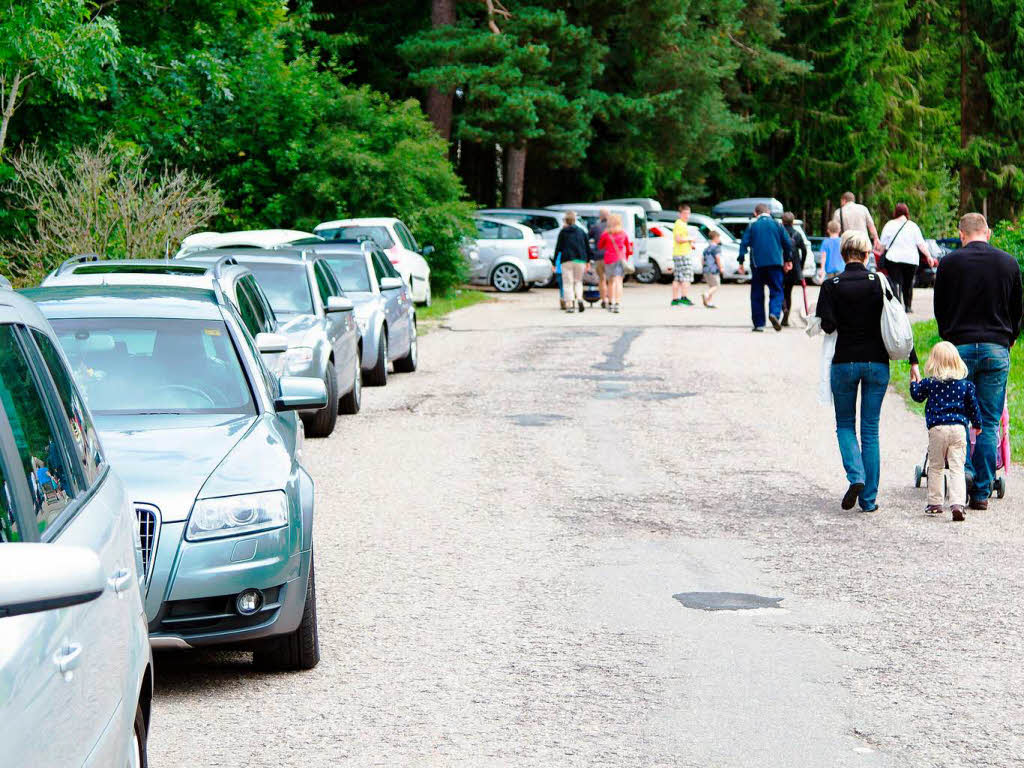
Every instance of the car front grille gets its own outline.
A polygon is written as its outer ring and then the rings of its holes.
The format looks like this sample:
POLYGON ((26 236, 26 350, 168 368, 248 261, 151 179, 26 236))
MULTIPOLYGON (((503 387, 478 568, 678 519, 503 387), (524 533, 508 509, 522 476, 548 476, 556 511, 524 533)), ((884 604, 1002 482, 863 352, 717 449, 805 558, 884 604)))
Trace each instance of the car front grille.
POLYGON ((158 539, 159 523, 159 514, 157 509, 150 505, 136 504, 135 507, 138 523, 144 574, 147 585, 151 575, 153 558, 155 554, 158 539))

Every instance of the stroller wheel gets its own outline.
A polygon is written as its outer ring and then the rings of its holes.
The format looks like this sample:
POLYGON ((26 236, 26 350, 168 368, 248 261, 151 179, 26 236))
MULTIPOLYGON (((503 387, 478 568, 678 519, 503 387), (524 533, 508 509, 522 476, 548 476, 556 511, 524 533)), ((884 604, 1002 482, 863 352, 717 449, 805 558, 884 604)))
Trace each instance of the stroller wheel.
POLYGON ((997 498, 1001 499, 1004 498, 1006 490, 1006 482, 1005 477, 999 477, 994 480, 993 485, 993 490, 997 498))
POLYGON ((915 468, 915 475, 914 484, 915 488, 920 488, 922 480, 924 474, 923 469, 919 464, 915 468))

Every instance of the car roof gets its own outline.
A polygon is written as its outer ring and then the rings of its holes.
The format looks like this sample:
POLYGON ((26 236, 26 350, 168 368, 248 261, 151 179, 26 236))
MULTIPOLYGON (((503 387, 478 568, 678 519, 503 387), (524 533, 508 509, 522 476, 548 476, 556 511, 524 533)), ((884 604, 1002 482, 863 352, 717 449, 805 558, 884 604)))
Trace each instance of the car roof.
POLYGON ((303 263, 303 252, 307 254, 306 259, 313 260, 318 257, 317 252, 311 249, 281 248, 271 249, 231 249, 223 252, 219 250, 213 251, 200 251, 179 257, 180 260, 189 261, 208 262, 220 255, 229 255, 239 264, 243 266, 248 263, 274 263, 299 265, 303 263))
POLYGON ((268 248, 316 237, 314 233, 296 230, 278 229, 268 229, 266 230, 248 230, 229 232, 215 232, 211 231, 195 233, 185 237, 181 244, 180 251, 203 248, 208 249, 217 249, 242 246, 268 248))
POLYGON ((23 324, 43 330, 49 331, 49 325, 45 317, 35 303, 21 294, 7 287, 0 287, 0 325, 14 322, 23 324))
POLYGON ((637 205, 613 203, 568 203, 564 204, 554 204, 547 207, 551 210, 563 211, 568 210, 591 212, 596 212, 602 209, 608 209, 627 212, 636 215, 641 215, 646 218, 646 212, 643 207, 637 205))
POLYGON ((712 209, 712 216, 719 218, 729 216, 753 216, 753 210, 757 204, 768 204, 771 215, 776 218, 781 217, 784 211, 784 206, 780 201, 772 197, 749 197, 722 201, 714 205, 712 209))
POLYGON ((517 228, 532 235, 535 234, 529 226, 513 221, 497 217, 490 217, 481 215, 474 213, 471 217, 476 220, 517 228))
POLYGON ((400 220, 393 217, 372 217, 370 218, 352 218, 321 222, 314 227, 314 232, 323 229, 335 228, 343 226, 391 226, 400 220))
POLYGON ((116 317, 128 317, 222 319, 218 297, 212 287, 205 288, 177 285, 73 285, 40 287, 21 291, 22 295, 36 303, 47 318, 116 317))
POLYGON ((606 204, 619 205, 623 204, 634 205, 641 207, 649 213, 654 212, 659 212, 664 209, 658 200, 651 198, 621 198, 619 199, 609 199, 598 201, 601 204, 606 204))
POLYGON ((541 215, 555 218, 559 218, 559 211, 551 209, 539 208, 483 208, 474 212, 474 214, 494 215, 499 214, 503 215, 508 214, 541 215))

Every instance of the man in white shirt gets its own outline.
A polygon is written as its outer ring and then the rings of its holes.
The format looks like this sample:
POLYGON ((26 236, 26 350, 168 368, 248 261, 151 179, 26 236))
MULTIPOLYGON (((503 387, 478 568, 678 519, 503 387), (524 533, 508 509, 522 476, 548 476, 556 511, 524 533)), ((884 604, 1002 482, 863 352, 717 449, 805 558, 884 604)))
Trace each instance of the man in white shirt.
POLYGON ((892 283, 899 287, 907 312, 911 312, 914 282, 921 255, 931 264, 932 259, 920 229, 916 223, 910 220, 908 206, 904 203, 900 203, 895 206, 894 218, 884 225, 880 239, 885 252, 885 270, 888 274, 892 283))
POLYGON ((849 230, 865 232, 870 236, 876 252, 880 249, 880 244, 877 230, 870 213, 866 206, 856 203, 854 194, 848 190, 841 196, 841 204, 833 216, 833 220, 840 224, 840 236, 849 230))

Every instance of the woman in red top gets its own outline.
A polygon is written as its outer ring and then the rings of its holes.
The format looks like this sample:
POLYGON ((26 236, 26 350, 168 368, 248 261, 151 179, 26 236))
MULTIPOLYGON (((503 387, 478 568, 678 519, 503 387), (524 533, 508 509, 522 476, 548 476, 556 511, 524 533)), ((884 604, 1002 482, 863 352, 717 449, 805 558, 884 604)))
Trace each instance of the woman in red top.
POLYGON ((623 229, 621 216, 613 214, 608 217, 608 227, 598 242, 598 250, 604 252, 605 273, 608 284, 608 308, 611 312, 618 313, 620 308, 623 280, 626 262, 632 251, 632 245, 623 229))

